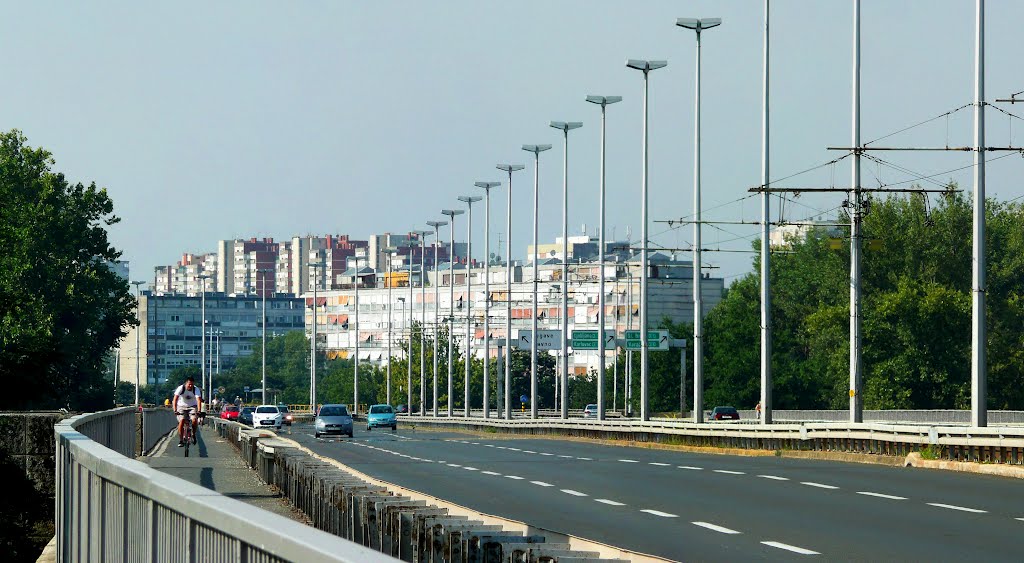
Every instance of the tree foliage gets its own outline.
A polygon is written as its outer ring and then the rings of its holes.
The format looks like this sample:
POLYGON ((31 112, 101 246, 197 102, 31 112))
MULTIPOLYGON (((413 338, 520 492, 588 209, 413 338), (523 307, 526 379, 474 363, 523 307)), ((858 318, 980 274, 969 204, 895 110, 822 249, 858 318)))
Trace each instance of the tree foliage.
POLYGON ((105 358, 135 320, 135 303, 126 281, 118 277, 106 264, 120 258, 121 253, 109 244, 107 228, 120 220, 113 214, 113 203, 103 188, 68 181, 62 174, 53 170, 54 161, 49 151, 28 146, 21 132, 14 130, 0 134, 0 249, 0 362, 0 381, 18 393, 5 393, 0 400, 0 409, 41 409, 63 407, 79 410, 105 408, 111 405, 111 384, 105 380, 105 358))
MULTIPOLYGON (((922 196, 894 197, 873 201, 862 230, 866 242, 862 256, 862 301, 864 405, 869 409, 969 408, 971 351, 971 204, 963 195, 950 190, 932 207, 922 196)), ((845 237, 835 249, 827 236, 820 233, 803 241, 793 241, 790 252, 774 254, 771 267, 773 344, 774 408, 847 408, 849 399, 849 240, 845 237)), ((989 200, 986 239, 989 408, 1024 409, 1024 207, 989 200)), ((759 276, 753 272, 735 282, 723 302, 707 318, 707 394, 709 403, 755 404, 760 390, 759 276)))

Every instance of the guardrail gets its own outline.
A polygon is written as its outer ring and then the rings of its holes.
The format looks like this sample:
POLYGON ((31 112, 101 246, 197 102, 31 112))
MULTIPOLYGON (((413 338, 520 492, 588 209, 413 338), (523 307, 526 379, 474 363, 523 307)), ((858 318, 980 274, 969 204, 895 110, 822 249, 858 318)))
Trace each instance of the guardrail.
POLYGON ((409 419, 408 423, 474 430, 502 431, 515 434, 558 435, 680 445, 772 450, 834 451, 879 455, 902 456, 928 448, 929 454, 939 459, 1015 464, 1024 464, 1024 427, 1006 426, 984 427, 867 423, 779 423, 775 424, 697 423, 661 419, 644 422, 638 420, 550 419, 539 420, 523 419, 441 418, 420 417, 409 419))
POLYGON ((56 441, 56 537, 58 561, 257 561, 261 562, 310 561, 361 562, 391 560, 378 553, 278 515, 259 509, 158 471, 132 458, 136 445, 135 406, 68 418, 54 426, 56 441))

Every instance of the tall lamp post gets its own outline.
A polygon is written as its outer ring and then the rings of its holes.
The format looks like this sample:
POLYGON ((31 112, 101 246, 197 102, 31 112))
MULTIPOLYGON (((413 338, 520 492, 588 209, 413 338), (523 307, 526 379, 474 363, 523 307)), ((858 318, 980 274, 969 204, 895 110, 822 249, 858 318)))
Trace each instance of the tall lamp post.
POLYGON ((196 277, 200 280, 201 288, 201 386, 207 387, 207 372, 206 349, 206 330, 205 307, 206 280, 212 277, 206 274, 202 274, 196 277))
POLYGON ((598 350, 599 364, 597 390, 598 420, 603 420, 605 416, 605 391, 604 391, 606 371, 605 342, 605 256, 606 252, 605 231, 606 208, 605 203, 606 187, 605 183, 606 177, 605 171, 606 153, 606 109, 609 104, 617 103, 622 100, 621 96, 601 96, 591 95, 586 97, 586 101, 599 105, 601 109, 600 185, 599 226, 599 282, 598 333, 599 337, 598 350))
MULTIPOLYGON (((411 387, 411 345, 406 352, 407 362, 409 364, 407 386, 407 408, 411 408, 411 400, 412 396, 411 387)), ((402 303, 402 324, 405 325, 407 314, 407 301, 406 297, 401 296, 396 298, 398 302, 402 303)), ((403 332, 400 328, 399 333, 403 332)), ((411 332, 410 334, 410 343, 411 341, 411 332)))
POLYGON ((262 377, 262 404, 267 404, 266 389, 267 389, 266 372, 266 325, 267 321, 266 304, 266 274, 274 270, 264 268, 256 270, 260 281, 260 292, 262 299, 261 337, 262 341, 261 347, 262 357, 261 361, 262 363, 261 371, 262 377))
POLYGON ((491 301, 489 268, 490 264, 489 238, 490 226, 489 216, 490 210, 490 190, 501 185, 501 182, 476 182, 474 185, 485 190, 485 277, 484 320, 484 346, 483 383, 483 418, 490 418, 489 400, 490 331, 489 314, 491 301))
POLYGON ((506 318, 504 372, 504 381, 503 386, 504 404, 499 406, 505 419, 511 420, 511 400, 510 396, 511 388, 510 380, 511 374, 512 336, 512 263, 511 259, 512 199, 512 172, 523 170, 525 166, 521 164, 499 164, 495 166, 500 170, 505 171, 508 175, 507 209, 506 256, 506 318))
POLYGON ((466 294, 466 342, 464 380, 464 416, 468 418, 470 414, 470 381, 472 354, 472 278, 472 251, 471 247, 472 225, 472 204, 481 200, 482 196, 458 196, 458 200, 467 204, 468 211, 467 218, 467 237, 466 294))
MULTIPOLYGON (((141 340, 140 335, 142 324, 141 319, 139 319, 140 323, 136 330, 136 361, 135 404, 137 407, 140 403, 140 395, 139 390, 141 382, 140 371, 140 355, 141 340)), ((135 285, 136 289, 137 304, 136 306, 137 316, 141 316, 141 293, 140 286, 146 283, 145 281, 133 281, 131 285, 135 285)), ((147 353, 147 362, 148 360, 148 351, 147 353)))
POLYGON ((354 267, 354 317, 353 321, 354 362, 353 387, 353 414, 358 414, 359 380, 358 381, 360 364, 359 349, 359 287, 361 276, 360 267, 357 258, 354 267))
POLYGON ((701 268, 701 170, 700 166, 701 120, 700 102, 701 86, 701 31, 721 25, 721 18, 678 18, 677 26, 696 31, 696 78, 695 82, 694 183, 694 234, 693 253, 694 257, 693 272, 694 326, 693 348, 694 361, 694 422, 703 422, 703 399, 702 395, 703 375, 702 293, 701 288, 702 273, 701 268))
MULTIPOLYGON (((648 404, 649 360, 649 348, 647 336, 648 322, 648 254, 649 245, 648 234, 648 93, 649 72, 667 66, 667 61, 628 60, 626 66, 643 72, 644 91, 643 98, 642 184, 641 193, 642 204, 641 265, 640 327, 641 344, 641 421, 649 420, 648 404)), ((629 291, 632 292, 632 284, 629 291)))
POLYGON ((311 410, 314 414, 317 412, 316 363, 317 341, 317 292, 319 283, 317 275, 319 268, 326 266, 324 262, 309 263, 309 265, 313 270, 313 292, 312 315, 312 325, 310 353, 310 400, 311 410))
POLYGON ((543 144, 539 145, 523 145, 521 149, 534 154, 533 227, 533 254, 532 297, 531 334, 531 380, 530 389, 531 419, 536 419, 538 415, 538 406, 537 395, 538 391, 537 362, 537 338, 538 328, 537 317, 539 262, 538 239, 539 178, 539 154, 552 148, 551 144, 543 144))
MULTIPOLYGON (((426 328, 426 313, 425 290, 426 275, 425 268, 425 238, 432 233, 428 230, 416 230, 415 233, 419 236, 421 245, 420 266, 420 277, 421 323, 419 332, 420 352, 420 415, 425 417, 426 411, 426 387, 425 358, 424 339, 426 328)), ((410 301, 411 299, 411 288, 410 290, 410 301)), ((412 408, 410 403, 410 413, 412 408)))
MULTIPOLYGON (((440 243, 439 236, 439 228, 448 224, 446 221, 427 221, 428 225, 434 228, 434 270, 435 276, 434 287, 435 291, 434 300, 434 323, 435 329, 433 343, 433 397, 432 416, 438 417, 438 357, 439 321, 439 288, 440 290, 438 251, 440 243)), ((450 255, 449 262, 451 264, 450 255)))
POLYGON ((769 0, 764 0, 763 64, 762 121, 762 185, 764 189, 762 196, 761 263, 761 392, 760 396, 761 414, 761 423, 768 424, 772 423, 773 414, 772 407, 772 380, 771 359, 772 343, 770 273, 770 194, 767 189, 769 185, 769 60, 769 0))
POLYGON ((454 260, 454 238, 455 216, 463 214, 462 210, 447 210, 442 210, 442 214, 449 217, 450 231, 449 272, 450 276, 449 278, 450 300, 449 306, 450 310, 448 340, 448 364, 447 369, 448 373, 447 390, 447 416, 453 416, 453 402, 452 398, 453 388, 453 354, 454 332, 454 283, 455 279, 454 260))
POLYGON ((563 132, 564 149, 563 156, 563 218, 562 241, 562 302, 560 350, 563 359, 560 377, 561 399, 561 418, 568 418, 568 337, 568 245, 567 241, 568 233, 568 131, 582 127, 582 122, 565 122, 551 121, 550 126, 563 132))
POLYGON ((391 376, 393 328, 392 321, 392 287, 393 283, 392 270, 392 251, 389 247, 384 253, 387 262, 386 267, 387 304, 386 307, 388 312, 387 317, 387 355, 386 378, 386 400, 387 404, 391 405, 391 376))

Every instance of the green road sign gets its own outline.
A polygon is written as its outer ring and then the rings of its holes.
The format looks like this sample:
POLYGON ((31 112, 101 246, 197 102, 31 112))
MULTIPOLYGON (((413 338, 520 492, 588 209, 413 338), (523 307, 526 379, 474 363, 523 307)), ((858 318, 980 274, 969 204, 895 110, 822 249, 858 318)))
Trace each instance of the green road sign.
MULTIPOLYGON (((658 350, 663 351, 669 349, 670 339, 668 330, 663 330, 647 330, 647 341, 649 350, 658 350)), ((638 350, 642 349, 642 344, 640 339, 641 331, 637 330, 625 331, 626 341, 626 349, 631 350, 638 350)))
MULTIPOLYGON (((599 350, 599 336, 600 332, 597 330, 573 330, 571 334, 571 345, 574 350, 599 350)), ((611 349, 615 347, 614 331, 610 330, 605 330, 606 348, 611 349)))

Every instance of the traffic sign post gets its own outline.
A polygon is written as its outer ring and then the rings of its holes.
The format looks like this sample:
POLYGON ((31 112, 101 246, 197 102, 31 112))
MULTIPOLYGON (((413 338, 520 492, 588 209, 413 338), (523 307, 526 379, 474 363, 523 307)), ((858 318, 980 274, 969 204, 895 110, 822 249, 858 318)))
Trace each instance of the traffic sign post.
MULTIPOLYGON (((648 349, 652 351, 664 351, 669 349, 672 340, 669 335, 669 331, 664 329, 648 330, 647 337, 648 349)), ((642 349, 641 336, 641 331, 637 330, 627 330, 625 333, 625 346, 627 350, 638 350, 642 349)))
MULTIPOLYGON (((599 349, 599 330, 573 330, 571 336, 571 345, 574 350, 593 350, 595 351, 599 349)), ((610 346, 614 346, 615 340, 614 330, 605 330, 605 341, 606 347, 610 346)))

